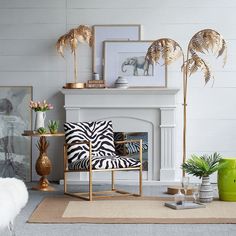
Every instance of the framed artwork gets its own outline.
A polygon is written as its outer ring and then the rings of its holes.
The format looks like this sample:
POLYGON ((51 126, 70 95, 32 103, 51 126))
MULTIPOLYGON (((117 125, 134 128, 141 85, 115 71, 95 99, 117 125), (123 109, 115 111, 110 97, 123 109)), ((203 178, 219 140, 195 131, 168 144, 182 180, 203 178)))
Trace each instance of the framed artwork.
POLYGON ((145 60, 146 53, 149 47, 153 41, 104 41, 104 58, 105 62, 104 69, 104 78, 108 87, 114 87, 115 80, 120 76, 126 78, 128 81, 129 87, 167 87, 167 68, 162 61, 156 64, 152 64, 145 60))
POLYGON ((136 40, 140 40, 141 38, 141 25, 94 25, 93 28, 94 39, 93 52, 93 72, 95 72, 99 74, 101 79, 103 76, 103 47, 103 43, 104 41, 117 40, 121 41, 136 40))
POLYGON ((31 130, 32 126, 32 113, 30 108, 29 110, 29 103, 32 99, 32 87, 28 86, 0 86, 0 177, 14 177, 19 178, 27 182, 31 181, 31 139, 28 137, 23 137, 22 134, 25 130, 31 130))

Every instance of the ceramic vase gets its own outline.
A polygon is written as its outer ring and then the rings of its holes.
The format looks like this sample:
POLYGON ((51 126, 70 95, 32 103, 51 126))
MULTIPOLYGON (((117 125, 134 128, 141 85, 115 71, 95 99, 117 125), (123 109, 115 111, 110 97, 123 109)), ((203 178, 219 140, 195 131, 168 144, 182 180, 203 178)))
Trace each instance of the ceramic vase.
POLYGON ((213 201, 213 190, 211 185, 209 176, 205 177, 202 177, 202 183, 200 187, 199 198, 200 202, 205 203, 209 203, 213 201))
POLYGON ((129 81, 125 78, 121 76, 119 76, 117 80, 115 82, 115 88, 119 88, 126 89, 129 87, 128 82, 129 81))
POLYGON ((41 127, 45 128, 43 127, 45 127, 44 121, 45 123, 46 114, 47 113, 42 111, 38 111, 36 112, 35 123, 35 130, 37 130, 41 127))
POLYGON ((219 199, 223 201, 229 201, 236 202, 236 158, 223 158, 222 160, 221 158, 220 164, 224 163, 225 165, 224 167, 219 170, 218 171, 218 181, 219 199))

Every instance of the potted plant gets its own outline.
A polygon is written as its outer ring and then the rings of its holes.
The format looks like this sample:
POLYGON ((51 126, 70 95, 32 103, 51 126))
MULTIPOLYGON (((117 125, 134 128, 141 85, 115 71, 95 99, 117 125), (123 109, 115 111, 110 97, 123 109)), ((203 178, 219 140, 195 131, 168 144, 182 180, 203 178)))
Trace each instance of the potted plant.
POLYGON ((48 126, 50 133, 54 134, 58 132, 59 125, 59 121, 56 120, 52 121, 54 120, 49 120, 48 126))
POLYGON ((39 127, 41 128, 38 128, 37 132, 40 134, 46 134, 47 133, 47 129, 43 127, 39 127))
POLYGON ((215 152, 213 155, 206 155, 200 156, 192 155, 190 159, 189 159, 184 163, 182 165, 182 169, 187 173, 197 177, 202 178, 202 183, 200 189, 200 202, 202 202, 207 203, 212 201, 213 199, 213 190, 209 180, 209 176, 223 167, 225 165, 222 163, 220 163, 221 158, 220 154, 219 154, 215 152))

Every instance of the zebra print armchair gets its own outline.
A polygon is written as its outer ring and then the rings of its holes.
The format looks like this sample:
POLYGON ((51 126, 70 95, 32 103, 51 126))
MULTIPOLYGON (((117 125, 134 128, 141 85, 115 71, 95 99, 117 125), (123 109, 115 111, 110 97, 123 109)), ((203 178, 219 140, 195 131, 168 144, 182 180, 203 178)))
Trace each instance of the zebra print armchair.
MULTIPOLYGON (((66 122, 64 126, 66 143, 64 145, 64 194, 75 196, 84 199, 92 201, 93 197, 101 197, 101 192, 93 193, 92 186, 93 172, 106 171, 111 171, 111 191, 104 191, 107 193, 115 192, 124 195, 142 196, 142 148, 139 148, 139 160, 125 156, 120 156, 116 154, 115 150, 114 135, 111 121, 104 121, 84 122, 75 123, 71 122, 66 122), (123 191, 115 189, 115 182, 114 171, 131 170, 139 171, 139 194, 133 194, 123 191), (89 172, 89 193, 73 193, 67 191, 67 174, 70 172, 89 172), (88 194, 88 197, 84 196, 88 194)), ((126 140, 117 142, 121 144, 128 142, 139 143, 139 146, 142 147, 142 140, 126 140)))

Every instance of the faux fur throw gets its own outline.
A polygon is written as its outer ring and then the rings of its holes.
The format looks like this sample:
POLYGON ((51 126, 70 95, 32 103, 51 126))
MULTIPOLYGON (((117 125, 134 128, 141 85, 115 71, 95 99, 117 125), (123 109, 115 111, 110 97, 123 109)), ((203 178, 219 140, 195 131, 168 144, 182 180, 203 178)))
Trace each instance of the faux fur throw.
POLYGON ((28 192, 26 187, 23 181, 20 180, 15 178, 0 178, 0 229, 8 226, 10 222, 14 223, 13 222, 15 218, 20 211, 26 204, 28 200, 28 192))

